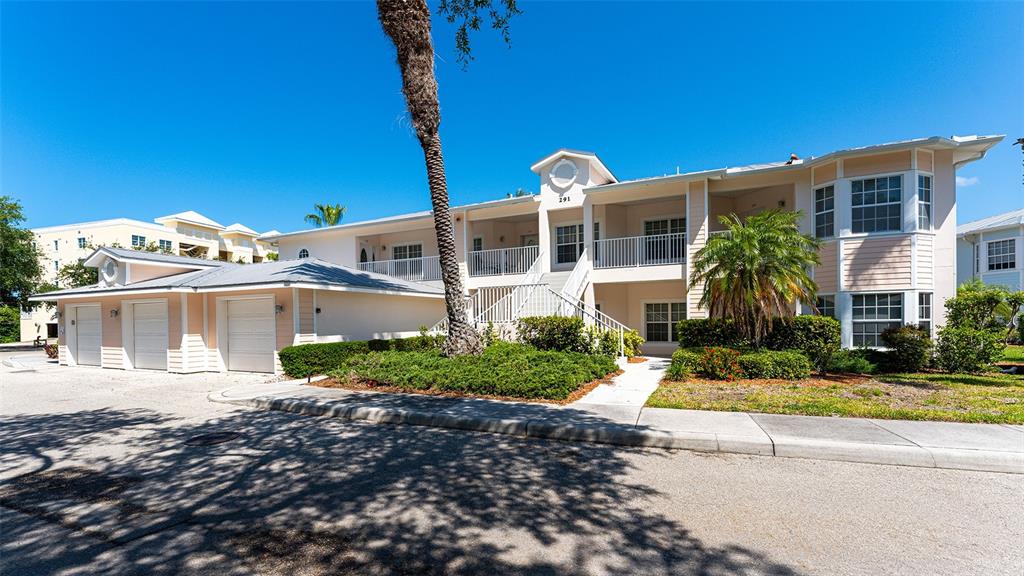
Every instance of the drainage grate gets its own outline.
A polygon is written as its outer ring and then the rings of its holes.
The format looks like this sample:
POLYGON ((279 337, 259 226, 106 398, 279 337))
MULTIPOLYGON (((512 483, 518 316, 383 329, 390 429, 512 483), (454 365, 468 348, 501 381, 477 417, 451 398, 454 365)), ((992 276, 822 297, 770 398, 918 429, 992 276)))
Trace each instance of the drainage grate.
POLYGON ((184 442, 188 446, 206 446, 224 443, 239 438, 240 434, 233 432, 215 432, 213 433, 203 434, 191 437, 184 442))

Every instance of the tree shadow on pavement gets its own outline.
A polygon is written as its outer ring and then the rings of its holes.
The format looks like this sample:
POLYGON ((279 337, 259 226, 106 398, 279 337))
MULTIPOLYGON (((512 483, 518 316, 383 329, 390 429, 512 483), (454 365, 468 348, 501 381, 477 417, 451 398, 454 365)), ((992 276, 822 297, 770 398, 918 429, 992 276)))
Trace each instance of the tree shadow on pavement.
MULTIPOLYGON (((105 442, 123 442, 123 454, 82 455, 75 463, 105 477, 133 479, 116 487, 121 502, 109 512, 96 512, 90 494, 72 490, 48 496, 66 503, 59 509, 24 496, 25 488, 64 464, 51 462, 0 486, 0 496, 23 514, 57 515, 60 523, 110 543, 107 549, 91 558, 89 570, 115 573, 404 574, 796 574, 795 570, 744 547, 708 547, 683 525, 656 511, 660 494, 630 480, 632 448, 577 444, 408 426, 378 425, 255 411, 234 413, 202 423, 184 421, 177 426, 151 426, 164 418, 157 413, 109 411, 62 414, 50 423, 33 416, 10 416, 0 420, 0 443, 6 459, 9 451, 30 458, 63 445, 82 445, 102 423, 146 429, 105 442), (185 441, 201 433, 238 432, 238 439, 211 446, 186 446, 185 441)), ((0 551, 10 558, 13 546, 22 573, 54 562, 46 546, 20 546, 6 539, 0 551)))

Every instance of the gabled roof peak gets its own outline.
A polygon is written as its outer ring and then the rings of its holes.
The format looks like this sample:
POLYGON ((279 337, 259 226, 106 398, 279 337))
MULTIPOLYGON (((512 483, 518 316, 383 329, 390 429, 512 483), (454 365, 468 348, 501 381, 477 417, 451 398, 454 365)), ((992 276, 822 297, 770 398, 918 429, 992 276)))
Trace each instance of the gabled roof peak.
POLYGON ((603 176, 613 183, 617 182, 617 179, 594 152, 578 150, 566 148, 560 148, 536 162, 530 167, 533 172, 539 174, 541 169, 545 166, 558 159, 566 157, 582 159, 592 163, 603 176))
POLYGON ((156 217, 155 222, 162 223, 169 221, 180 221, 220 230, 226 229, 223 225, 195 211, 191 210, 157 218, 156 217))

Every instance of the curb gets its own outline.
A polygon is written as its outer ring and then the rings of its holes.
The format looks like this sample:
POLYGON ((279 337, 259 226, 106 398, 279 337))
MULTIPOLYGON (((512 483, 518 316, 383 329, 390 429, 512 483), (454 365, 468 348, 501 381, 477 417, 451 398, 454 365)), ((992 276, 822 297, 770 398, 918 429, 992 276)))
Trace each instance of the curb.
MULTIPOLYGON (((532 419, 500 419, 368 406, 354 406, 336 402, 262 396, 247 398, 227 398, 222 391, 208 395, 209 401, 267 410, 280 411, 309 416, 336 418, 384 424, 400 424, 493 433, 519 437, 566 441, 599 443, 623 446, 740 454, 930 468, 1024 474, 1024 453, 882 444, 856 443, 793 437, 769 438, 724 435, 711 433, 640 429, 626 424, 585 425, 532 419)), ((305 380, 275 383, 281 385, 305 383, 305 380)))

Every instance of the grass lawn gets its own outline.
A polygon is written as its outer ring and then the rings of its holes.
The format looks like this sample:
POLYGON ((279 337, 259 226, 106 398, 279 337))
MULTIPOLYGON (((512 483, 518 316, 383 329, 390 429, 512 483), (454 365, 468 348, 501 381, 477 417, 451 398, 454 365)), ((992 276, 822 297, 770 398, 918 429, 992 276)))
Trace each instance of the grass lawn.
POLYGON ((1024 364, 1024 346, 1018 345, 1008 345, 1004 351, 1000 363, 1017 364, 1024 364))
POLYGON ((680 382, 664 381, 647 402, 648 407, 829 416, 863 417, 893 419, 1024 424, 1024 376, 999 374, 971 375, 958 374, 920 373, 873 376, 832 375, 795 381, 777 380, 742 380, 731 382, 697 379, 680 382))

